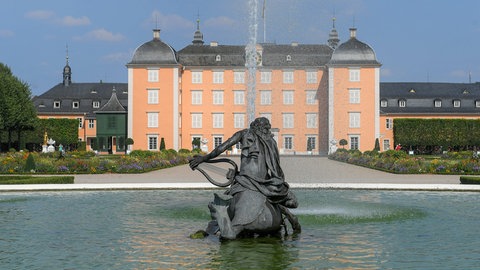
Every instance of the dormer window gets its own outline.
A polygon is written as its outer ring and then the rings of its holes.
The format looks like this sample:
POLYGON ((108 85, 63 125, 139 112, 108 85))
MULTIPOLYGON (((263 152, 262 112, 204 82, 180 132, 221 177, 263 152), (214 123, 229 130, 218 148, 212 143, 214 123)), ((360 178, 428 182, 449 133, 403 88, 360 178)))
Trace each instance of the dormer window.
POLYGON ((93 89, 91 89, 91 94, 97 94, 97 90, 93 89))
POLYGON ((475 102, 475 106, 476 108, 480 108, 480 100, 476 100, 475 102))
POLYGON ((216 55, 216 60, 217 62, 221 61, 221 55, 216 55))
POLYGON ((291 61, 292 60, 291 55, 287 55, 286 57, 286 61, 291 61))
POLYGON ((100 101, 93 101, 92 103, 92 107, 95 108, 99 108, 100 106, 100 101))
POLYGON ((53 106, 53 108, 60 108, 61 106, 61 102, 57 100, 58 101, 54 101, 53 106))
POLYGON ((453 100, 453 105, 456 109, 457 108, 461 107, 461 101, 459 100, 453 100))
POLYGON ((409 90, 409 93, 416 93, 416 90, 412 88, 412 89, 409 90))
POLYGON ((383 107, 387 107, 388 105, 388 101, 386 99, 382 99, 380 102, 380 106, 383 107))
POLYGON ((402 99, 398 101, 398 106, 404 108, 402 107, 406 107, 406 100, 402 99))
POLYGON ((79 108, 79 101, 73 101, 72 104, 72 108, 77 109, 79 108))
POLYGON ((464 89, 463 92, 464 95, 470 94, 470 92, 466 89, 464 89))
POLYGON ((442 107, 442 101, 438 99, 437 99, 435 100, 434 101, 434 107, 438 108, 442 107))

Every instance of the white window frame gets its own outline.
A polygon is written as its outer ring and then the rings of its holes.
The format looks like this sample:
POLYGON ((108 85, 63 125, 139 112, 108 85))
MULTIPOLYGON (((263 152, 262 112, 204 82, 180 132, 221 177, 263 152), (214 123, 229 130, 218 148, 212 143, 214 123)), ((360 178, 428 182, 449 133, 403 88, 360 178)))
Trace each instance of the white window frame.
POLYGON ((95 126, 95 120, 93 119, 88 119, 88 127, 89 129, 93 129, 95 126))
POLYGON ((237 105, 244 105, 245 103, 245 91, 243 90, 235 90, 233 91, 234 95, 234 104, 237 105))
POLYGON ((283 113, 282 116, 282 120, 283 128, 287 129, 291 129, 294 128, 294 113, 283 113))
POLYGON ((383 107, 388 107, 388 100, 382 99, 380 102, 380 106, 383 107))
POLYGON ((406 100, 402 99, 398 101, 398 106, 402 108, 406 107, 406 100))
POLYGON ((270 90, 260 90, 260 105, 271 105, 272 103, 272 95, 271 97, 272 91, 270 90))
POLYGON ((360 136, 358 135, 349 135, 349 142, 350 150, 356 150, 360 149, 360 136))
POLYGON ((73 101, 72 104, 72 108, 74 109, 78 109, 80 105, 80 102, 78 101, 73 101))
POLYGON ((384 139, 383 142, 383 151, 391 150, 390 149, 390 139, 384 139))
POLYGON ((311 136, 307 136, 306 141, 306 149, 307 151, 312 151, 316 150, 317 144, 317 137, 315 136, 309 135, 311 136), (313 147, 309 150, 309 144, 310 140, 313 140, 313 147))
POLYGON ((480 107, 480 100, 476 100, 475 103, 475 107, 478 108, 480 107))
POLYGON ((317 103, 316 94, 316 90, 307 90, 305 91, 306 99, 306 104, 309 105, 316 105, 317 103))
POLYGON ((442 101, 438 99, 437 99, 435 100, 434 101, 434 107, 438 108, 442 107, 442 101))
POLYGON ((359 128, 361 127, 361 123, 360 118, 361 120, 361 116, 360 112, 349 112, 349 128, 359 128))
POLYGON ((234 128, 245 128, 245 113, 234 113, 234 128))
POLYGON ((212 93, 212 99, 213 97, 212 103, 215 105, 223 105, 224 103, 224 91, 222 90, 213 90, 212 93))
POLYGON ((148 69, 147 81, 150 82, 158 82, 159 80, 159 70, 157 69, 148 69))
POLYGON ((309 128, 317 128, 318 126, 318 114, 316 113, 306 113, 306 127, 309 128))
POLYGON ((215 148, 222 144, 223 142, 223 136, 219 135, 214 135, 213 138, 213 147, 215 148))
POLYGON ((199 84, 203 83, 203 72, 201 71, 193 71, 191 72, 192 76, 192 84, 199 84))
POLYGON ((158 121, 159 117, 159 113, 157 112, 147 112, 147 127, 150 128, 158 128, 159 124, 158 121))
POLYGON ((292 135, 283 135, 283 148, 286 150, 293 150, 294 148, 294 136, 292 135))
POLYGON ((93 101, 92 104, 92 108, 100 108, 100 101, 93 101))
POLYGON ((385 125, 386 129, 390 130, 393 129, 393 119, 391 118, 386 118, 385 121, 385 125))
POLYGON ((294 91, 292 90, 283 90, 283 104, 286 105, 293 105, 294 103, 294 91))
POLYGON ((158 141, 158 135, 147 135, 147 149, 151 151, 154 150, 158 150, 159 146, 158 141))
POLYGON ((79 128, 83 128, 83 118, 77 118, 77 119, 79 122, 79 128))
POLYGON ((191 127, 195 129, 196 128, 202 128, 203 117, 202 113, 191 113, 191 127))
POLYGON ((57 100, 55 102, 54 100, 53 107, 54 108, 60 108, 61 106, 61 101, 57 100))
POLYGON ((455 99, 457 100, 453 100, 453 107, 457 108, 461 107, 461 100, 455 99))
POLYGON ((268 84, 272 82, 272 72, 270 71, 261 71, 260 74, 260 83, 264 84, 268 84))
POLYGON ((360 80, 360 68, 349 68, 349 81, 352 82, 359 82, 360 80))
POLYGON ((194 105, 201 105, 203 101, 203 91, 201 90, 192 90, 191 93, 191 104, 194 105))
POLYGON ((349 103, 352 104, 359 104, 360 102, 360 89, 358 88, 353 88, 349 89, 349 103))
POLYGON ((224 72, 222 71, 213 71, 213 83, 216 84, 223 84, 224 82, 224 72))
POLYGON ((234 71, 234 84, 244 84, 245 82, 245 72, 243 71, 234 71))
POLYGON ((223 128, 224 126, 224 114, 222 113, 212 113, 212 127, 215 128, 223 128))
POLYGON ((308 84, 312 84, 317 83, 318 79, 318 76, 316 71, 306 71, 306 83, 308 84))
POLYGON ((150 104, 158 104, 159 102, 159 89, 147 89, 148 96, 148 100, 147 103, 150 104))
POLYGON ((283 73, 283 83, 286 84, 293 84, 294 82, 294 71, 288 70, 284 70, 283 73))

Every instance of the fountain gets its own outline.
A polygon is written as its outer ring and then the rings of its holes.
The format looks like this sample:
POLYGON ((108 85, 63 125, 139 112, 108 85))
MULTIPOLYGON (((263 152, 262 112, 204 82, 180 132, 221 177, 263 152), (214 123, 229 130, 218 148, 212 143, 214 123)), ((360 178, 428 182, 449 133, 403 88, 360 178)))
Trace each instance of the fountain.
POLYGON ((257 20, 258 4, 258 0, 248 0, 249 12, 249 37, 248 42, 245 49, 246 51, 246 56, 247 78, 247 115, 248 123, 251 123, 255 118, 255 111, 256 89, 256 82, 257 60, 258 59, 257 54, 256 48, 257 44, 257 31, 258 25, 257 20))
POLYGON ((189 238, 189 233, 204 225, 211 218, 206 206, 213 190, 189 190, 114 191, 14 192, 0 193, 0 225, 2 232, 0 243, 0 265, 2 269, 234 269, 242 268, 247 269, 474 269, 478 267, 480 239, 477 234, 478 221, 480 217, 480 197, 475 192, 434 192, 355 190, 330 190, 300 189, 294 190, 301 204, 294 212, 302 223, 303 234, 293 236, 249 238, 223 242, 216 237, 208 237, 201 240, 189 238))

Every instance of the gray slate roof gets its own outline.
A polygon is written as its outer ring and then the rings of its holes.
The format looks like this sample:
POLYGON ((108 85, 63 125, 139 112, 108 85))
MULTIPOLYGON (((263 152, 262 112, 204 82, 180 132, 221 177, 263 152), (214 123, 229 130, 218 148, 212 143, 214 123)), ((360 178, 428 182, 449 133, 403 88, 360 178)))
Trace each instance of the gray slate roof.
POLYGON ((116 90, 113 90, 111 96, 111 97, 106 104, 97 111, 95 112, 98 113, 125 113, 127 112, 120 102, 117 97, 116 90))
POLYGON ((399 83, 391 82, 380 83, 380 100, 388 101, 388 107, 379 107, 382 114, 480 114, 480 107, 476 107, 476 101, 480 101, 480 83, 431 83, 409 82, 401 82, 399 83), (399 100, 406 100, 406 107, 399 107, 399 100), (441 107, 434 107, 435 100, 441 101, 441 107), (453 107, 454 100, 460 101, 460 107, 453 107))
POLYGON ((64 114, 75 114, 82 115, 86 113, 87 118, 94 118, 94 112, 97 111, 109 101, 112 95, 112 91, 115 86, 116 91, 116 95, 121 105, 127 110, 128 98, 128 83, 73 83, 68 86, 64 86, 61 82, 51 89, 40 95, 36 96, 32 99, 39 115, 46 114, 56 114, 60 115, 64 114), (93 101, 100 101, 100 108, 93 108, 93 101), (55 100, 61 102, 60 108, 54 108, 54 104, 55 100), (73 102, 79 101, 79 108, 73 108, 73 102))
POLYGON ((376 58, 375 54, 372 48, 368 45, 360 41, 357 38, 353 37, 348 40, 337 47, 333 53, 332 57, 328 64, 331 65, 372 65, 376 66, 380 65, 376 58))

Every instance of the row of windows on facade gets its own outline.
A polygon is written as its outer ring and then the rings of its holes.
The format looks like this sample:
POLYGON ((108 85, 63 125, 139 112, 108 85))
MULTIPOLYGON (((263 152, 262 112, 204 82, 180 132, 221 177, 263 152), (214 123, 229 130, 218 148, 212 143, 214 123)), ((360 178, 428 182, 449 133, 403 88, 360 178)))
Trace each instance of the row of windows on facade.
MULTIPOLYGON (((349 149, 353 150, 357 150, 360 149, 360 135, 349 135, 349 138, 348 136, 349 141, 348 146, 349 144, 349 149)), ((386 151, 391 149, 390 146, 390 139, 383 139, 383 151, 386 151)))
MULTIPOLYGON (((63 103, 59 100, 55 100, 53 103, 53 108, 57 109, 60 108, 61 108, 61 103, 63 103)), ((80 101, 72 101, 72 108, 77 109, 80 107, 80 101)), ((93 101, 92 104, 92 108, 100 108, 101 101, 93 101)))
MULTIPOLYGON (((441 108, 442 106, 442 100, 438 99, 435 99, 433 102, 433 106, 436 108, 441 108)), ((461 106, 461 100, 457 99, 451 101, 454 108, 460 108, 461 106)), ((398 103, 398 107, 407 107, 407 100, 405 99, 401 99, 396 103, 398 103)), ((388 107, 388 100, 382 98, 380 106, 383 107, 388 107)), ((480 108, 480 100, 476 100, 475 99, 474 104, 476 108, 480 108)))
MULTIPOLYGON (((294 70, 283 70, 282 73, 282 77, 283 83, 287 84, 291 84, 295 82, 294 77, 294 70)), ((203 71, 191 71, 191 84, 203 84, 203 71)), ((234 71, 233 82, 235 84, 245 84, 246 71, 234 71)), ((212 71, 212 82, 215 84, 224 84, 224 71, 212 71)), ((306 70, 306 83, 309 84, 318 83, 318 71, 310 71, 306 70)), ((159 73, 159 69, 153 69, 148 69, 148 74, 147 78, 148 82, 160 82, 159 73)), ((260 83, 265 84, 272 83, 272 71, 260 71, 260 83)), ((360 81, 360 68, 349 68, 349 81, 356 82, 360 81)))
MULTIPOLYGON (((217 62, 223 61, 222 60, 222 56, 220 55, 216 55, 215 60, 217 62)), ((286 61, 288 62, 292 61, 292 56, 290 55, 286 55, 285 58, 286 61)), ((261 52, 260 54, 256 56, 257 61, 260 62, 262 57, 261 52)))
MULTIPOLYGON (((233 127, 240 129, 246 127, 246 113, 233 113, 233 127)), ((156 112, 147 112, 147 128, 159 128, 159 117, 160 113, 156 112)), ((318 128, 318 113, 306 113, 305 118, 306 128, 318 128)), ((203 128, 203 113, 191 113, 191 128, 203 128)), ((224 113, 212 113, 212 128, 224 128, 224 113)), ((282 116, 283 128, 294 128, 295 113, 283 113, 282 116)), ((272 113, 260 113, 260 116, 268 118, 271 122, 272 113)))

